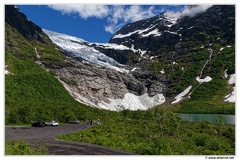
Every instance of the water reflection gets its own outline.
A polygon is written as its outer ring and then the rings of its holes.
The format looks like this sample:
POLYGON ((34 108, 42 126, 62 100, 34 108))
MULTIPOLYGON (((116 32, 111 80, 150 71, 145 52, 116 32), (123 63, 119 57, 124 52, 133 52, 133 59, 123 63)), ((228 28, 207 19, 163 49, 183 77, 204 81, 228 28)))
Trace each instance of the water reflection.
POLYGON ((203 122, 205 121, 213 123, 218 123, 231 124, 235 124, 235 115, 231 115, 215 114, 179 114, 179 116, 182 120, 186 121, 195 122, 203 122))

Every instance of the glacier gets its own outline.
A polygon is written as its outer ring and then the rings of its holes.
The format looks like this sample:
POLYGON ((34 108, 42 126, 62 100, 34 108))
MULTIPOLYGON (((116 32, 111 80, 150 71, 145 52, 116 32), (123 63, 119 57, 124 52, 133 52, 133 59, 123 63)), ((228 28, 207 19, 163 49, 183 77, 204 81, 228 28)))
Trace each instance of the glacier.
MULTIPOLYGON (((90 46, 86 45, 86 42, 88 45, 88 42, 80 38, 79 38, 61 33, 54 32, 46 29, 42 29, 56 45, 60 47, 64 50, 70 53, 72 57, 79 57, 85 60, 94 64, 108 68, 113 69, 120 72, 124 72, 128 73, 130 71, 120 67, 122 67, 125 65, 122 65, 113 59, 109 57, 90 46)), ((123 46, 118 46, 109 44, 108 47, 123 49, 123 46)), ((106 46, 106 44, 102 44, 105 46, 106 46)))
MULTIPOLYGON (((68 35, 47 30, 43 28, 43 30, 55 44, 70 54, 73 58, 75 57, 83 59, 83 62, 92 63, 98 66, 101 66, 115 70, 119 72, 125 72, 127 73, 132 72, 138 68, 136 67, 130 70, 123 69, 124 66, 113 59, 100 52, 91 46, 95 45, 106 49, 127 50, 131 50, 134 52, 139 52, 142 58, 146 51, 139 50, 134 49, 134 46, 131 46, 131 48, 121 45, 110 43, 91 43, 79 38, 68 35)), ((134 110, 146 110, 155 106, 161 104, 165 102, 165 98, 163 94, 158 94, 152 97, 151 97, 146 93, 140 96, 127 92, 122 99, 108 98, 108 102, 101 100, 93 102, 89 99, 80 94, 77 87, 72 87, 65 83, 66 82, 61 81, 59 77, 57 77, 62 84, 72 97, 78 101, 87 105, 98 108, 116 111, 120 111, 125 109, 134 110)), ((37 48, 35 48, 36 56, 41 56, 38 53, 37 48)))

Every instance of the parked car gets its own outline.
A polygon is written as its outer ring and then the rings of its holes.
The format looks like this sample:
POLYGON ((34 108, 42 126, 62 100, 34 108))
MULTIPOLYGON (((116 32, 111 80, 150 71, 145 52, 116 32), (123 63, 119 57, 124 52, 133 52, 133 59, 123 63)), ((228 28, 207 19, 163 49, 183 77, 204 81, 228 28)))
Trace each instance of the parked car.
POLYGON ((81 122, 78 120, 72 120, 68 122, 70 123, 68 124, 79 124, 81 122))
POLYGON ((50 121, 45 123, 47 127, 48 126, 58 126, 60 124, 56 121, 50 121))
POLYGON ((45 123, 40 121, 37 121, 33 123, 32 126, 35 127, 45 127, 47 125, 45 123))

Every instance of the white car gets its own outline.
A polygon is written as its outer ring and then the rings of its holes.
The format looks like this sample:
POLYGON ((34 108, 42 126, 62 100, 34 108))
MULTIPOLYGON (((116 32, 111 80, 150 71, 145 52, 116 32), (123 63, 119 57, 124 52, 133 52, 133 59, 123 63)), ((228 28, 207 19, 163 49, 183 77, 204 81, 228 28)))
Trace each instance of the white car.
POLYGON ((56 121, 50 121, 45 123, 47 127, 48 126, 58 126, 60 124, 56 121))

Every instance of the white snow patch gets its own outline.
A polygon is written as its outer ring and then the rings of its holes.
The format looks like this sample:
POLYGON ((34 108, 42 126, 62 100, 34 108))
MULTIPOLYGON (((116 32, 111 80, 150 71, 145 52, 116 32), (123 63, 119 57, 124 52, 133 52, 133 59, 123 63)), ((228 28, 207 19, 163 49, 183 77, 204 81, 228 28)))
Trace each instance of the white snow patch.
POLYGON ((160 73, 164 74, 165 72, 163 68, 160 72, 160 73))
POLYGON ((103 48, 108 49, 123 50, 130 50, 134 52, 134 53, 139 52, 140 52, 141 57, 142 56, 148 51, 143 51, 140 49, 134 49, 134 45, 132 45, 130 49, 129 47, 122 45, 120 45, 112 43, 89 43, 90 45, 94 44, 99 46, 101 47, 105 47, 103 48))
POLYGON ((13 74, 11 72, 7 70, 8 66, 9 65, 5 65, 5 74, 13 74))
MULTIPOLYGON (((235 87, 234 85, 233 90, 229 95, 228 95, 224 97, 226 99, 223 101, 230 102, 235 102, 236 97, 235 99, 236 96, 234 95, 236 94, 235 91, 236 93, 235 87)), ((230 75, 230 79, 228 81, 229 84, 231 85, 235 84, 235 74, 231 74, 233 75, 230 75)))
POLYGON ((131 72, 135 71, 137 68, 138 67, 134 67, 132 70, 131 68, 131 72))
POLYGON ((151 31, 146 34, 142 34, 142 37, 147 37, 151 35, 154 35, 156 37, 157 36, 161 36, 162 34, 157 30, 159 29, 154 29, 156 30, 151 31))
POLYGON ((204 48, 204 45, 200 47, 201 49, 204 48))
POLYGON ((190 86, 187 88, 182 92, 175 97, 175 102, 174 100, 171 104, 177 103, 178 102, 182 100, 185 95, 189 92, 192 87, 193 86, 190 86))
POLYGON ((176 34, 177 36, 177 32, 164 31, 165 32, 171 33, 172 34, 176 34))
POLYGON ((122 33, 113 36, 112 39, 117 38, 123 38, 128 37, 134 34, 140 34, 142 38, 143 37, 147 37, 151 35, 157 36, 161 36, 161 33, 157 30, 159 29, 156 29, 152 31, 149 32, 149 30, 153 29, 155 26, 153 25, 149 26, 148 28, 144 29, 136 30, 132 32, 130 32, 126 34, 120 34, 122 33), (149 33, 146 33, 147 32, 149 33))
POLYGON ((158 57, 159 56, 151 56, 150 59, 151 60, 158 57))
POLYGON ((120 45, 112 43, 89 43, 91 44, 95 44, 99 46, 103 46, 105 49, 109 49, 122 50, 129 50, 131 49, 123 45, 120 45))
POLYGON ((5 69, 5 74, 11 74, 11 72, 9 72, 9 71, 5 69))
POLYGON ((225 96, 226 99, 223 101, 230 102, 235 102, 235 93, 236 91, 234 86, 233 89, 232 93, 228 94, 230 95, 225 96))
POLYGON ((228 70, 227 68, 224 72, 224 78, 227 78, 228 77, 227 70, 228 70))
POLYGON ((166 17, 165 18, 170 22, 173 24, 175 24, 177 20, 176 18, 171 18, 165 15, 166 17))
POLYGON ((121 34, 121 33, 117 35, 115 35, 111 38, 113 39, 118 38, 123 38, 131 36, 131 35, 136 33, 140 31, 138 30, 131 32, 127 34, 121 34))
POLYGON ((209 76, 205 77, 204 79, 200 79, 199 75, 198 77, 197 75, 196 79, 199 83, 208 82, 209 82, 213 79, 209 76))
POLYGON ((148 51, 143 51, 140 49, 136 49, 138 50, 134 49, 134 45, 132 45, 130 49, 131 50, 136 53, 137 52, 139 52, 141 57, 143 57, 143 55, 148 51))
POLYGON ((233 75, 230 75, 230 80, 229 78, 228 82, 230 85, 232 84, 235 84, 235 74, 231 74, 233 75))
POLYGON ((220 50, 221 51, 225 48, 223 47, 221 47, 220 50))
POLYGON ((172 64, 175 65, 173 64, 177 65, 178 63, 177 64, 174 60, 172 64))
POLYGON ((228 45, 227 48, 230 48, 232 46, 228 45))
POLYGON ((187 28, 187 30, 191 29, 195 27, 195 24, 194 26, 187 28))
POLYGON ((108 104, 109 103, 102 102, 98 104, 99 108, 102 108, 110 110, 118 111, 126 109, 133 110, 146 110, 153 107, 161 104, 165 102, 165 96, 164 98, 163 94, 158 94, 152 97, 149 97, 147 93, 144 94, 140 96, 137 96, 131 93, 126 93, 123 99, 108 99, 112 102, 108 104))

